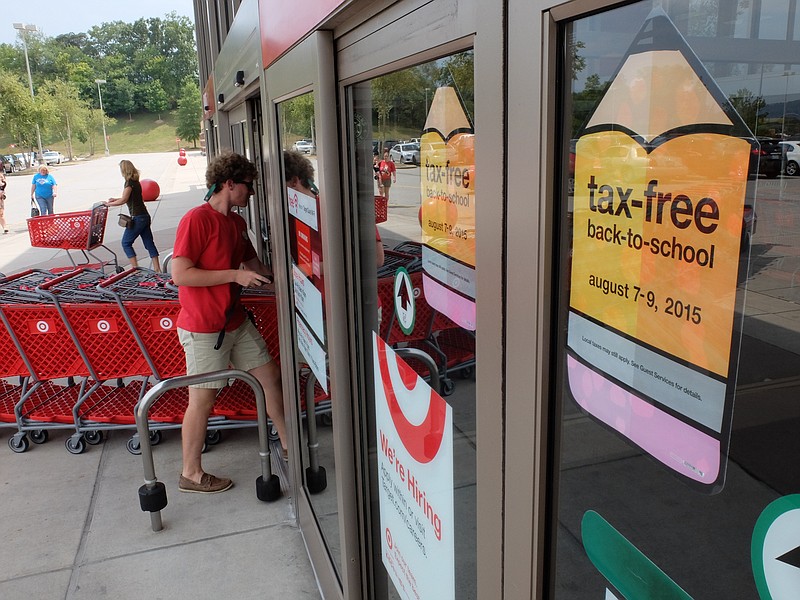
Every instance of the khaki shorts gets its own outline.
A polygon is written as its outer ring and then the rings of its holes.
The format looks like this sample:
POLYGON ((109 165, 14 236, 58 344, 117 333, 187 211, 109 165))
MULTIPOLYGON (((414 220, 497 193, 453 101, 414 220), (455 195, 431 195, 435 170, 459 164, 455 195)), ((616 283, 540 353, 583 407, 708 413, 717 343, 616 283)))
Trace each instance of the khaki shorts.
MULTIPOLYGON (((246 371, 262 366, 272 360, 262 337, 250 320, 246 319, 240 327, 233 331, 226 332, 223 342, 218 351, 214 349, 220 333, 194 333, 178 328, 179 341, 185 350, 187 374, 192 375, 227 369, 231 366, 246 371)), ((224 387, 228 381, 223 379, 191 386, 189 387, 218 389, 224 387)))

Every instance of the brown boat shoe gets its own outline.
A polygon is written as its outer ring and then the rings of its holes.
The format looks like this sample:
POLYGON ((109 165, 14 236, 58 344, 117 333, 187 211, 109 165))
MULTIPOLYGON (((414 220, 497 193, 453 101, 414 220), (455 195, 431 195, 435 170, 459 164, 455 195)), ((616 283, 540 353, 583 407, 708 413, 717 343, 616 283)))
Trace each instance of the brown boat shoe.
POLYGON ((199 484, 181 475, 179 479, 179 491, 183 492, 192 493, 210 494, 223 492, 229 489, 233 486, 232 480, 227 478, 219 478, 208 473, 204 473, 199 484))

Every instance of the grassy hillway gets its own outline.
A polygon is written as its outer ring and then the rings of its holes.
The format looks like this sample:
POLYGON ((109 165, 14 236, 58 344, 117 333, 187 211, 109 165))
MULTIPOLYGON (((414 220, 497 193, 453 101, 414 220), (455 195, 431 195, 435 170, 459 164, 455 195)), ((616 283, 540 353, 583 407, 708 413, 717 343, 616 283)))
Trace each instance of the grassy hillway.
MULTIPOLYGON (((151 152, 168 152, 184 146, 187 150, 197 148, 187 141, 176 142, 176 116, 174 112, 164 112, 160 116, 150 113, 133 114, 130 121, 127 114, 117 117, 115 123, 106 125, 106 130, 109 137, 108 143, 111 154, 121 154, 151 152)), ((67 156, 66 142, 62 140, 53 140, 43 136, 42 140, 43 148, 58 151, 67 156)), ((73 151, 76 157, 92 158, 90 144, 81 142, 73 137, 73 151)), ((22 149, 9 147, 13 140, 0 130, 0 154, 19 153, 22 149)), ((95 137, 94 156, 104 156, 104 149, 102 131, 100 129, 95 137)))

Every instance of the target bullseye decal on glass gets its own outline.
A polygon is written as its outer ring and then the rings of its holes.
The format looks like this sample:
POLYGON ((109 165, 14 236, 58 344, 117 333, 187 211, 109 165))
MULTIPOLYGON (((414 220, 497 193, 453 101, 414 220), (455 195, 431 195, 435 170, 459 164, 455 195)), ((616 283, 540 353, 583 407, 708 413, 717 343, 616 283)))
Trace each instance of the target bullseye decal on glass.
POLYGON ((452 408, 373 331, 373 360, 374 368, 378 481, 382 538, 382 560, 398 592, 403 599, 433 598, 448 600, 455 598, 453 460, 452 408))

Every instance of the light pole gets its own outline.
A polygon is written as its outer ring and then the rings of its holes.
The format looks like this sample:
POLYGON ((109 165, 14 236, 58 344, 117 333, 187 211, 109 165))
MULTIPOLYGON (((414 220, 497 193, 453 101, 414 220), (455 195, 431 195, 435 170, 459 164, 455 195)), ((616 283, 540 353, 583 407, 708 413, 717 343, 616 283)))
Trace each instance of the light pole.
MULTIPOLYGON (((26 64, 30 91, 32 99, 35 99, 27 47, 25 32, 36 32, 38 28, 34 25, 18 23, 13 23, 13 27, 20 32, 20 36, 22 40, 26 64)), ((38 146, 38 158, 41 165, 43 161, 43 150, 39 125, 37 120, 36 127, 38 146)))
POLYGON ((100 85, 107 83, 105 79, 96 79, 95 82, 97 84, 99 100, 101 112, 102 125, 104 142, 104 147, 105 157, 110 155, 106 133, 104 112, 100 85))
POLYGON ((793 76, 797 73, 793 71, 784 71, 782 76, 785 77, 785 88, 783 108, 783 112, 781 128, 781 139, 786 140, 784 132, 786 111, 786 107, 788 95, 788 89, 789 77, 793 76))

